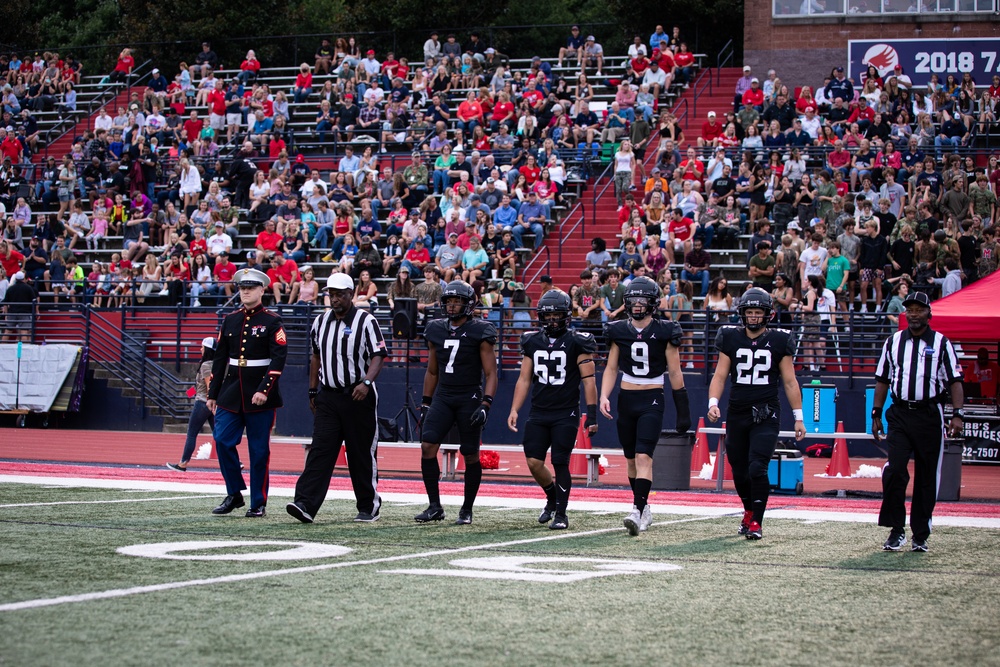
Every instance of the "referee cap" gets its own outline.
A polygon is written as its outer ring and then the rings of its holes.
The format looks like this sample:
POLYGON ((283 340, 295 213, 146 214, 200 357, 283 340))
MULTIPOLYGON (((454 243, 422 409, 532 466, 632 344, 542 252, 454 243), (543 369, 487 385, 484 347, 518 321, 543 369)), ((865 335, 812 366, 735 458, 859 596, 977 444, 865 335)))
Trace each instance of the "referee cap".
POLYGON ((902 304, 905 308, 908 304, 914 303, 919 304, 928 308, 929 310, 931 307, 931 303, 929 297, 925 293, 918 291, 911 291, 903 301, 902 304))
POLYGON ((348 274, 342 273, 334 273, 329 276, 326 287, 327 290, 349 290, 353 291, 355 287, 353 279, 348 274))
POLYGON ((270 278, 263 272, 253 269, 246 268, 238 271, 234 275, 233 282, 240 287, 260 286, 266 288, 270 285, 270 278))

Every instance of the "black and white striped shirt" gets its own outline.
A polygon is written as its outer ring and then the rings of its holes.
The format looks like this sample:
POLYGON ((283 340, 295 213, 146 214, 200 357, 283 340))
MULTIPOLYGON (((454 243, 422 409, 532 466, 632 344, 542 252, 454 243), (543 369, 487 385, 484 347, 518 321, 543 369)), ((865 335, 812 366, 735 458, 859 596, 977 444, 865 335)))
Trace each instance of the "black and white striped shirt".
POLYGON ((341 321, 330 309, 317 317, 312 324, 310 335, 313 354, 319 355, 320 361, 319 377, 321 384, 334 389, 346 389, 361 382, 367 374, 372 358, 376 356, 387 356, 386 344, 376 318, 367 311, 352 307, 341 321))
POLYGON ((962 380, 962 372, 957 355, 951 343, 944 335, 927 328, 919 338, 914 338, 908 330, 897 331, 886 340, 876 369, 875 380, 889 385, 893 399, 912 402, 936 400, 948 385, 962 380))

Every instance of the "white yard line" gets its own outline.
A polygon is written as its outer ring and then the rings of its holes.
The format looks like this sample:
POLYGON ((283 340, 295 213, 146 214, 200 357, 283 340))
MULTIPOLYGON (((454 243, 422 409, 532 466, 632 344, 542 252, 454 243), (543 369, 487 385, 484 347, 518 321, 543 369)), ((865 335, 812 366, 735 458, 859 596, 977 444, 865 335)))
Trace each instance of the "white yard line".
MULTIPOLYGON (((246 581, 295 574, 302 574, 335 569, 452 555, 467 552, 509 548, 514 546, 609 533, 613 532, 624 533, 622 526, 586 531, 560 533, 533 538, 429 551, 382 558, 353 561, 224 576, 220 577, 166 583, 43 599, 38 599, 0 605, 0 612, 18 611, 78 602, 85 602, 199 586, 246 581)), ((667 525, 706 520, 714 517, 695 517, 656 523, 652 525, 667 525)))
MULTIPOLYGON (((217 493, 210 495, 191 495, 167 497, 119 499, 110 500, 66 501, 32 503, 4 504, 0 505, 0 509, 11 508, 52 506, 75 505, 98 504, 133 503, 160 501, 167 501, 217 497, 217 493)), ((66 488, 64 487, 49 487, 52 488, 66 488)))

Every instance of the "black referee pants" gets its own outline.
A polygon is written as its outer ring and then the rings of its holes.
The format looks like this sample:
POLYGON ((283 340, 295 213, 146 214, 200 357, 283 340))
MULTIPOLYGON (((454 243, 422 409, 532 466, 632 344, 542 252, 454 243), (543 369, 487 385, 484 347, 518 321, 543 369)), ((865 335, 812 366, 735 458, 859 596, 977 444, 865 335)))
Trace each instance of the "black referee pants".
POLYGON ((377 464, 377 392, 373 385, 363 401, 354 401, 350 392, 338 393, 328 389, 321 389, 315 400, 316 406, 313 435, 303 471, 296 484, 295 501, 301 503, 310 515, 315 516, 325 499, 342 443, 346 446, 348 466, 359 512, 375 514, 379 512, 381 502, 376 489, 378 479, 377 464))
POLYGON ((879 525, 900 531, 904 529, 906 519, 905 498, 907 485, 909 481, 908 463, 912 454, 914 460, 914 480, 910 516, 910 523, 913 539, 919 541, 926 540, 931 530, 931 519, 936 500, 944 439, 943 413, 940 405, 932 405, 912 410, 894 404, 887 410, 887 431, 888 462, 882 473, 883 497, 879 515, 879 525))

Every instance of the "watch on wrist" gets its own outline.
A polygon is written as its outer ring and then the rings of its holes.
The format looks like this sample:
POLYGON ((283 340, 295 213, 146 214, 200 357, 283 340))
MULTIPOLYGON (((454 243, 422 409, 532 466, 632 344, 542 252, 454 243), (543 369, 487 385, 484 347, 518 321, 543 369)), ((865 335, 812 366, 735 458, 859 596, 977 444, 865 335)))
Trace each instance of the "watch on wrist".
POLYGON ((953 410, 953 418, 956 417, 964 421, 965 417, 964 410, 960 408, 958 409, 953 410))
POLYGON ((372 382, 371 380, 366 378, 366 379, 363 380, 362 384, 366 386, 367 387, 371 387, 373 383, 372 382))

